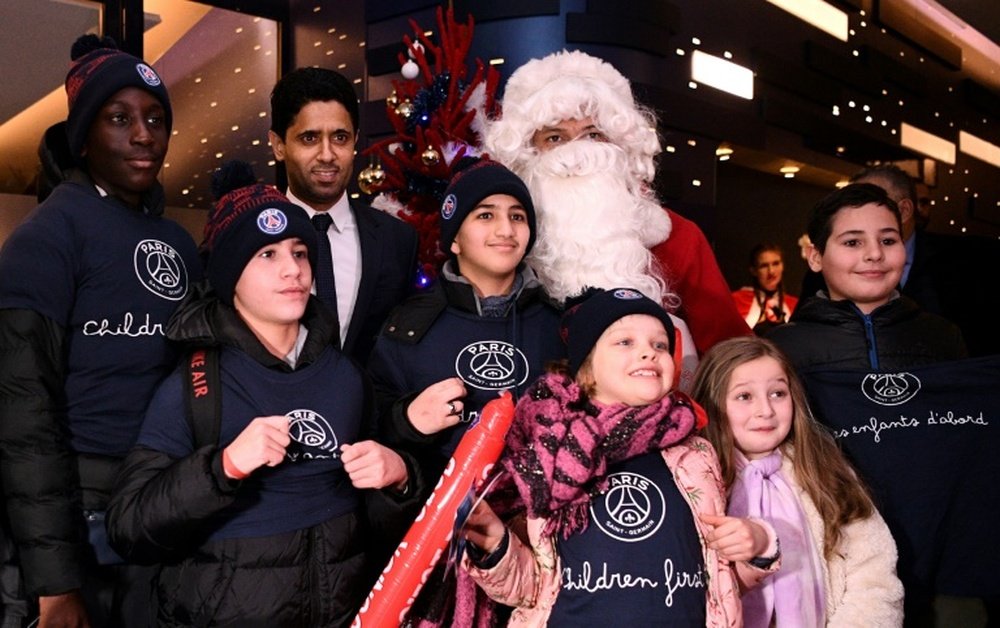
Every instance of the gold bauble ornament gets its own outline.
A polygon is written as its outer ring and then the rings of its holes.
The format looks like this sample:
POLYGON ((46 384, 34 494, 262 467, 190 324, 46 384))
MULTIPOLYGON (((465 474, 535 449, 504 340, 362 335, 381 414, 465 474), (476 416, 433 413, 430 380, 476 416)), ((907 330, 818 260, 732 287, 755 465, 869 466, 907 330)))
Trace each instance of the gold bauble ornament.
POLYGON ((391 94, 386 98, 386 102, 387 106, 394 108, 398 106, 399 102, 399 97, 394 89, 391 94))
POLYGON ((442 155, 432 147, 428 146, 421 154, 421 160, 424 165, 429 166, 433 166, 439 163, 442 155))
POLYGON ((362 192, 366 194, 371 194, 385 181, 386 173, 379 164, 372 164, 361 171, 358 176, 358 185, 362 192))
POLYGON ((404 118, 409 118, 414 112, 415 108, 411 101, 407 99, 403 101, 396 107, 395 112, 404 118))

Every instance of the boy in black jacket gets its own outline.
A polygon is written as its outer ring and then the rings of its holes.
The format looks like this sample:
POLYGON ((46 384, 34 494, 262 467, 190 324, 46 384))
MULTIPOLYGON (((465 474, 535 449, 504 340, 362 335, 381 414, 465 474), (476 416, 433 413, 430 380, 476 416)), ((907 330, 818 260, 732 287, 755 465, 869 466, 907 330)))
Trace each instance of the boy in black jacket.
POLYGON ((150 569, 125 564, 109 549, 104 533, 104 514, 113 477, 137 434, 145 406, 156 385, 172 368, 177 358, 164 333, 167 320, 201 272, 193 239, 178 225, 162 217, 165 196, 157 178, 166 153, 172 120, 170 101, 161 78, 148 64, 117 49, 113 41, 89 35, 78 40, 71 51, 74 61, 65 80, 70 116, 45 134, 44 151, 72 158, 59 166, 67 177, 9 238, 0 255, 0 484, 28 595, 38 599, 41 625, 141 626, 148 603, 150 569))
POLYGON ((366 546, 371 529, 363 508, 366 501, 379 498, 391 502, 410 489, 410 468, 400 455, 368 438, 375 428, 365 376, 351 359, 337 350, 337 323, 331 312, 310 293, 317 235, 304 211, 272 188, 257 183, 248 168, 233 180, 207 221, 204 246, 210 290, 184 302, 169 324, 168 336, 192 348, 190 371, 181 367, 163 382, 151 401, 135 446, 126 459, 108 511, 110 541, 122 554, 138 562, 164 563, 155 581, 154 617, 157 626, 341 626, 349 623, 370 585, 366 546), (216 411, 194 412, 196 400, 214 395, 216 411), (217 361, 217 382, 209 376, 211 362, 217 361))

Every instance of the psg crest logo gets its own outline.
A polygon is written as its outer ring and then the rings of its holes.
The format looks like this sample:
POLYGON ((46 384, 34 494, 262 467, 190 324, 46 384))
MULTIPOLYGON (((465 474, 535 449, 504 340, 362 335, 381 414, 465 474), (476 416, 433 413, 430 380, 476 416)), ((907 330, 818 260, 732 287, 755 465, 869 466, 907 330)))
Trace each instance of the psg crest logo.
POLYGON ((257 225, 261 232, 270 235, 276 235, 282 233, 285 229, 287 225, 287 217, 280 209, 274 208, 268 208, 259 213, 257 219, 257 225))
POLYGON ((136 67, 137 72, 145 83, 152 87, 160 86, 161 80, 154 70, 149 66, 143 63, 138 63, 136 67))
POLYGON ((632 300, 641 299, 643 295, 636 290, 628 289, 619 289, 614 291, 613 296, 618 299, 625 300, 632 300))
POLYGON ((336 434, 327 420, 319 414, 311 410, 305 409, 297 409, 285 414, 289 419, 289 436, 293 443, 287 450, 287 455, 290 460, 295 461, 299 459, 320 459, 339 458, 338 448, 339 444, 336 434))
POLYGON ((639 474, 628 472, 621 472, 608 475, 608 490, 591 503, 591 517, 600 530, 610 537, 623 542, 637 542, 650 537, 661 527, 666 515, 666 503, 663 493, 654 482, 639 474))
POLYGON ((448 220, 454 215, 457 205, 457 200, 454 194, 449 194, 444 200, 442 204, 441 215, 443 219, 448 220))
POLYGON ((865 376, 861 383, 862 392, 872 402, 885 406, 895 406, 904 404, 915 396, 921 388, 921 381, 911 373, 904 372, 902 373, 872 373, 865 376))
POLYGON ((134 268, 136 275, 140 282, 146 289, 160 297, 170 300, 180 300, 186 295, 188 283, 188 276, 184 262, 178 252, 171 246, 163 242, 149 239, 139 242, 134 252, 134 268))
POLYGON ((526 356, 516 347, 510 343, 499 341, 484 341, 470 344, 460 351, 456 359, 455 367, 457 375, 468 385, 484 390, 504 390, 524 384, 528 376, 528 364, 526 356))

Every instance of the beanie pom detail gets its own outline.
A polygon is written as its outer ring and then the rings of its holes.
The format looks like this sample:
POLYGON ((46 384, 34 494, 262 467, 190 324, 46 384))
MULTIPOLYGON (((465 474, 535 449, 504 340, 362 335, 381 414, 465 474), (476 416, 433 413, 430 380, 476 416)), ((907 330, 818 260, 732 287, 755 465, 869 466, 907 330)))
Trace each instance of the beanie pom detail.
POLYGON ((257 178, 250 164, 240 160, 233 160, 226 163, 213 173, 211 185, 213 198, 217 201, 230 192, 257 183, 257 178))
POLYGON ((119 48, 116 41, 109 36, 100 38, 94 34, 86 34, 79 37, 74 43, 71 48, 71 60, 75 61, 95 50, 103 49, 118 50, 119 48))

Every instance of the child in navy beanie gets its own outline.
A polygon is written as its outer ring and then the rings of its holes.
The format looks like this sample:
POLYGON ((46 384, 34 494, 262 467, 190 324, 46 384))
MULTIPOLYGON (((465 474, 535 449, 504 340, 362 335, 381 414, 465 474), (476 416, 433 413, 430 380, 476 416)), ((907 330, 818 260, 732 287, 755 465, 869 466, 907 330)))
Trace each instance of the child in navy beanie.
POLYGON ((69 111, 66 127, 67 138, 72 156, 79 161, 82 157, 82 151, 93 120, 100 109, 112 95, 127 87, 134 87, 147 91, 159 100, 164 109, 166 129, 169 135, 172 124, 172 112, 166 87, 157 72, 142 60, 119 50, 115 41, 109 37, 99 39, 95 34, 80 36, 71 49, 72 64, 65 80, 69 111))
POLYGON ((213 177, 213 191, 218 198, 205 226, 201 250, 206 262, 206 271, 210 284, 223 302, 231 305, 236 284, 250 259, 263 247, 289 238, 298 238, 309 248, 309 264, 315 269, 317 251, 316 232, 304 210, 291 202, 274 187, 258 183, 249 165, 244 162, 233 161, 224 165, 213 177))
POLYGON ((143 423, 125 463, 107 511, 106 528, 111 544, 125 557, 159 564, 145 621, 120 625, 190 626, 201 622, 221 626, 347 626, 371 587, 370 575, 383 564, 372 564, 367 554, 373 536, 402 506, 419 507, 408 497, 423 488, 408 470, 417 464, 369 438, 376 430, 366 376, 352 359, 339 351, 338 319, 310 293, 316 233, 303 209, 291 204, 272 187, 259 184, 246 164, 228 164, 216 179, 221 198, 209 217, 203 248, 215 293, 203 290, 180 305, 165 333, 187 351, 188 359, 165 379, 148 403, 143 423))
POLYGON ((530 234, 525 253, 530 253, 536 237, 536 219, 534 206, 528 189, 520 178, 500 163, 486 159, 468 157, 462 159, 457 166, 455 174, 446 190, 440 217, 440 250, 446 254, 450 254, 450 248, 464 220, 483 198, 496 194, 507 194, 515 198, 520 202, 526 213, 530 234))
POLYGON ((567 303, 568 309, 563 315, 560 327, 560 334, 567 345, 570 373, 575 376, 583 363, 607 328, 620 319, 633 314, 642 314, 652 316, 663 324, 669 343, 669 350, 672 355, 675 347, 675 335, 673 323, 669 315, 661 306, 638 291, 630 288, 616 288, 611 290, 590 289, 575 300, 575 304, 567 303))
POLYGON ((40 204, 4 241, 0 256, 0 354, 18 357, 1 361, 0 388, 5 391, 0 409, 0 496, 8 518, 20 524, 4 531, 17 549, 20 577, 13 587, 36 606, 38 625, 148 626, 151 583, 158 570, 148 563, 124 564, 106 540, 105 514, 113 482, 139 432, 145 410, 160 381, 176 367, 177 354, 165 331, 178 306, 203 277, 195 243, 184 227, 163 216, 165 197, 158 178, 169 143, 172 112, 163 79, 142 60, 119 51, 113 41, 89 35, 77 40, 65 84, 69 107, 68 118, 44 130, 38 152, 44 170, 38 188, 40 204))
MULTIPOLYGON (((543 372, 547 362, 563 359, 566 350, 558 335, 559 310, 524 259, 536 239, 535 207, 525 183, 501 163, 467 156, 459 161, 441 204, 439 249, 448 257, 431 289, 410 298, 392 312, 375 344, 368 366, 377 392, 380 425, 388 442, 397 443, 420 454, 421 472, 431 487, 439 479, 469 427, 477 425, 484 406, 505 389, 516 398, 543 372)), ((429 577, 440 585, 423 589, 414 603, 408 619, 429 625, 451 625, 455 596, 453 576, 440 567, 429 577)), ((417 496, 422 504, 429 491, 417 496)), ((417 516, 416 510, 409 513, 411 520, 417 516)))

